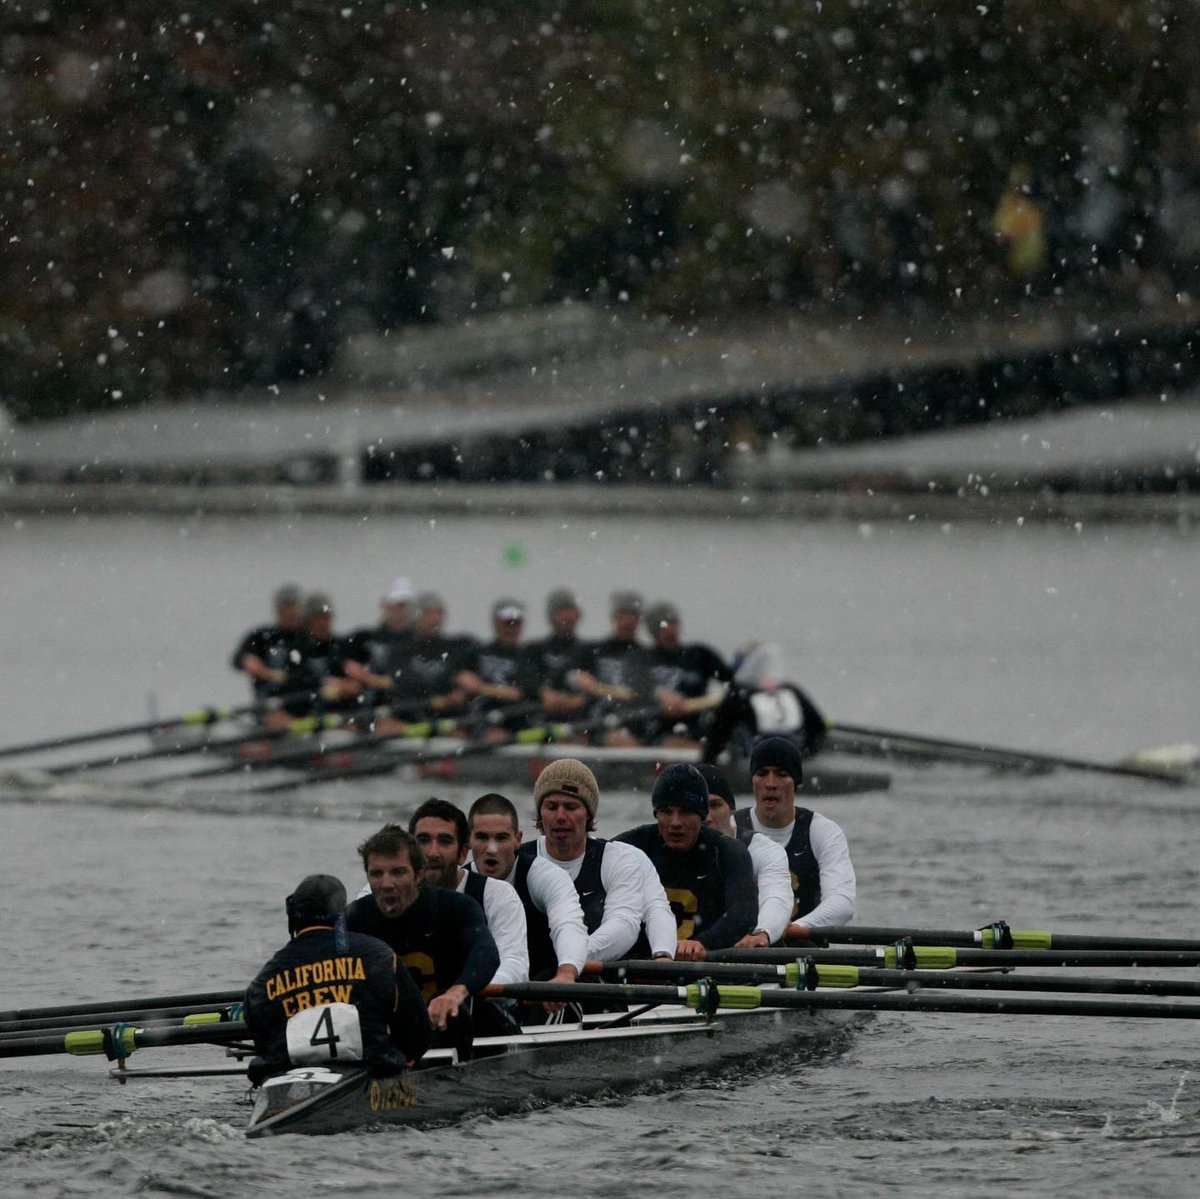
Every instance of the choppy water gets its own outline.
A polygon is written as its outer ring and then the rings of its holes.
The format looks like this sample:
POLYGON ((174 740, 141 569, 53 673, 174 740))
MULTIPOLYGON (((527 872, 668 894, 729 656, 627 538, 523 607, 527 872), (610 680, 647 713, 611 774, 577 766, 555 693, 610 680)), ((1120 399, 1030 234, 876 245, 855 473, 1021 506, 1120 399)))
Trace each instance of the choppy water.
MULTIPOLYGON (((488 601, 503 590, 535 602, 550 586, 571 581, 583 592, 597 633, 606 592, 631 583, 683 605, 686 632, 727 648, 753 634, 785 643, 798 676, 831 715, 867 723, 1110 758, 1141 745, 1200 737, 1195 699, 1200 667, 1200 540, 1145 530, 1010 529, 591 522, 335 522, 302 518, 293 522, 38 521, 0 529, 0 655, 7 689, 5 741, 141 718, 150 690, 164 712, 242 698, 224 660, 242 628, 260 618, 268 591, 286 576, 334 591, 348 623, 370 617, 375 591, 401 569, 450 598, 452 622, 481 631, 488 601)), ((718 1085, 416 1132, 395 1129, 323 1139, 245 1143, 239 1084, 221 1079, 111 1084, 101 1061, 52 1058, 0 1062, 0 1188, 4 1193, 242 1195, 264 1189, 357 1195, 430 1194, 988 1194, 1192 1195, 1200 1138, 1196 1029, 1190 1022, 942 1015, 880 1016, 839 1051, 777 1066, 765 1061, 718 1085)), ((238 987, 283 938, 282 897, 303 872, 324 868, 357 879, 353 846, 392 804, 400 814, 420 796, 390 779, 271 796, 246 811, 209 785, 173 795, 172 803, 4 802, 0 808, 0 909, 4 914, 0 1009, 102 997, 238 987)), ((945 768, 906 775, 890 793, 827 800, 820 806, 847 828, 860 876, 860 921, 965 927, 1004 917, 1018 927, 1187 935, 1198 923, 1195 791, 1088 774, 1016 778, 945 768)), ((644 796, 605 793, 601 832, 644 819, 644 796)), ((139 1054, 142 1065, 174 1059, 166 1050, 139 1054)))

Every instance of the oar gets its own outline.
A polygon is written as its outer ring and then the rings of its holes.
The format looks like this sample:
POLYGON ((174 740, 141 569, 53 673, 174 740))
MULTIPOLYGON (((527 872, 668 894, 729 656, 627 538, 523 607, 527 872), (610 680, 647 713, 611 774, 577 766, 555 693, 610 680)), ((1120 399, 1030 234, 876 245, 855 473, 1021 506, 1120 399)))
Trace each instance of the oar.
MULTIPOLYGON (((118 1019, 124 1023, 132 1023, 174 1021, 210 1013, 215 1005, 210 1003, 130 1009, 123 1008, 113 1013, 103 1013, 92 1010, 76 1015, 19 1019, 0 1022, 0 1039, 53 1030, 68 1030, 95 1026, 99 1023, 113 1022, 118 1019)), ((227 1018, 240 1018, 241 999, 220 1008, 227 1018)))
POLYGON ((102 1028, 83 1029, 0 1042, 0 1058, 68 1053, 75 1056, 104 1055, 111 1060, 123 1060, 140 1048, 203 1044, 231 1044, 243 1041, 249 1036, 245 1022, 222 1022, 215 1019, 211 1022, 176 1025, 169 1027, 142 1027, 132 1024, 118 1023, 102 1028))
POLYGON ((1103 967, 1192 967, 1200 965, 1200 951, 1178 952, 1151 950, 1110 951, 1094 950, 1040 950, 1032 951, 965 949, 948 946, 922 946, 901 944, 875 948, 791 948, 729 949, 710 951, 708 960, 717 962, 784 963, 806 956, 819 964, 829 964, 911 969, 950 969, 957 966, 1020 967, 1026 966, 1103 967))
POLYGON ((242 1018, 242 1006, 238 1004, 218 1011, 198 1010, 176 1017, 155 1013, 149 1018, 131 1018, 119 1020, 90 1020, 45 1025, 0 1035, 0 1048, 36 1043, 43 1043, 47 1040, 72 1034, 93 1032, 99 1028, 134 1026, 140 1029, 153 1031, 170 1028, 209 1026, 216 1024, 239 1022, 242 1018))
POLYGON ((813 938, 816 943, 885 945, 907 939, 917 945, 970 946, 985 949, 1031 949, 1200 952, 1200 940, 1194 939, 1068 934, 1039 930, 1010 929, 1005 922, 1001 921, 973 930, 915 929, 899 927, 844 926, 821 929, 813 938))
POLYGON ((1164 1003, 1150 1001, 1087 1000, 938 994, 934 993, 824 992, 701 983, 680 986, 569 983, 565 984, 534 983, 487 986, 483 994, 529 1001, 611 1001, 615 999, 638 1004, 678 1004, 704 1014, 714 1014, 720 1010, 748 1010, 758 1008, 919 1012, 957 1012, 1008 1015, 1059 1015, 1185 1019, 1200 1019, 1200 1004, 1164 1003))
MULTIPOLYGON (((364 753, 384 744, 410 741, 423 744, 436 736, 449 736, 488 720, 487 714, 471 713, 414 722, 402 730, 390 733, 363 732, 359 737, 326 747, 318 736, 302 747, 273 754, 267 757, 229 762, 220 765, 162 776, 148 781, 147 785, 217 776, 223 774, 308 764, 315 758, 328 754, 351 755, 364 753)), ((350 761, 346 766, 323 769, 319 777, 338 778, 357 774, 387 772, 403 762, 413 760, 413 755, 398 754, 395 761, 384 761, 367 764, 350 761)), ((533 702, 522 702, 493 709, 495 720, 541 712, 541 705, 533 702)), ((308 779, 301 779, 296 784, 284 783, 265 786, 261 791, 286 790, 292 785, 303 785, 308 779)), ((430 706, 425 702, 422 710, 427 713, 430 706)))
POLYGON ((1060 768, 1178 783, 1184 782, 1194 776, 1196 766, 1195 749, 1180 746, 1180 760, 1172 761, 1169 756, 1133 758, 1114 763, 1104 763, 1074 757, 1000 747, 981 742, 940 738, 846 723, 826 721, 826 742, 831 748, 850 750, 871 742, 881 753, 910 753, 1017 769, 1047 769, 1060 768))
POLYGON ((245 991, 224 991, 220 992, 192 993, 48 1006, 0 1011, 0 1022, 53 1019, 60 1017, 69 1017, 82 1021, 94 1017, 107 1017, 111 1020, 123 1013, 145 1010, 160 1010, 165 1008, 192 1007, 217 1008, 240 1002, 245 991))
MULTIPOLYGON (((635 721, 648 718, 659 711, 655 706, 613 711, 603 717, 564 723, 556 722, 524 729, 503 740, 465 742, 451 750, 441 750, 434 752, 419 748, 411 754, 397 755, 391 769, 401 764, 418 765, 431 762, 453 761, 490 754, 505 747, 519 745, 563 743, 564 752, 569 753, 572 748, 568 738, 610 726, 616 722, 635 721)), ((352 765, 297 779, 280 781, 246 789, 252 794, 275 793, 349 777, 357 772, 352 765)), ((365 747, 401 737, 406 734, 393 734, 371 738, 365 747)), ((352 751, 355 746, 341 747, 352 751)))
POLYGON ((272 698, 233 708, 206 707, 180 716, 108 728, 84 733, 70 734, 14 745, 0 747, 0 758, 155 732, 176 727, 209 725, 243 715, 278 710, 290 702, 311 697, 311 690, 272 698))
POLYGON ((313 718, 297 718, 285 728, 273 729, 258 727, 233 737, 156 746, 127 753, 111 754, 73 762, 54 765, 43 769, 43 774, 60 777, 82 772, 171 757, 212 754, 240 747, 256 741, 274 741, 300 734, 313 732, 319 728, 329 729, 340 726, 341 718, 326 715, 319 723, 313 718))
POLYGON ((1019 991, 1200 997, 1200 982, 1141 978, 1097 978, 1090 976, 1016 974, 1001 972, 958 972, 929 970, 902 970, 818 964, 804 960, 779 966, 729 963, 654 961, 637 960, 587 963, 583 972, 614 977, 619 980, 639 980, 649 978, 711 978, 717 982, 776 982, 787 987, 800 989, 869 987, 1019 991))

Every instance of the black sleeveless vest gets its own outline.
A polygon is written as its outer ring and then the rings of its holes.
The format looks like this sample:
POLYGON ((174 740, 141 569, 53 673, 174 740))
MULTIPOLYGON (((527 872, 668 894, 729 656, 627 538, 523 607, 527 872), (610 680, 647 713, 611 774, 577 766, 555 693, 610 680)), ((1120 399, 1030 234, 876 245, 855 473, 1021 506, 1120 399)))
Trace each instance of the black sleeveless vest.
POLYGON ((486 917, 486 908, 484 908, 484 891, 486 884, 486 876, 469 869, 465 871, 464 894, 475 900, 484 911, 486 917))
POLYGON ((530 978, 534 980, 549 978, 556 972, 558 964, 547 915, 534 904, 529 888, 528 877, 532 864, 537 859, 536 842, 522 847, 517 854, 512 883, 518 894, 525 910, 527 929, 527 944, 530 966, 530 978))
MULTIPOLYGON (((601 869, 606 839, 589 836, 578 875, 573 882, 580 900, 585 926, 590 935, 603 921, 606 894, 601 875, 601 869)), ((523 845, 518 852, 518 864, 523 859, 531 862, 537 855, 537 841, 523 845)))
MULTIPOLYGON (((796 807, 792 835, 785 847, 789 863, 794 900, 791 919, 813 910, 821 900, 820 869, 812 850, 810 839, 810 830, 813 814, 812 810, 796 807)), ((737 809, 734 814, 735 826, 740 836, 744 832, 753 831, 751 820, 751 807, 737 809)))

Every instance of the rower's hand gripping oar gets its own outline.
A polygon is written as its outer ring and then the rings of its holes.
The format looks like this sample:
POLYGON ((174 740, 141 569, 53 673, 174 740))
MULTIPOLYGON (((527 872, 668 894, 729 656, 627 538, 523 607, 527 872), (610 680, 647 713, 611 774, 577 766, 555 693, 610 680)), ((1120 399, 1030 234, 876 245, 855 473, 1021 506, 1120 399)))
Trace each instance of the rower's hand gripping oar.
MULTIPOLYGON (((554 722, 520 730, 510 737, 489 741, 464 742, 453 749, 430 752, 419 747, 411 754, 397 755, 394 766, 402 764, 416 765, 446 761, 452 763, 462 759, 486 755, 509 746, 563 743, 565 748, 570 748, 570 738, 581 734, 612 727, 614 723, 634 722, 652 717, 658 713, 658 706, 628 709, 615 709, 602 717, 570 722, 554 722)), ((272 783, 247 789, 253 794, 266 794, 292 790, 317 783, 330 782, 353 775, 356 771, 352 763, 348 767, 329 769, 316 775, 272 783)), ((347 752, 369 748, 374 744, 412 735, 402 733, 378 736, 337 748, 347 752)), ((282 764, 277 759, 265 761, 263 765, 282 764)))

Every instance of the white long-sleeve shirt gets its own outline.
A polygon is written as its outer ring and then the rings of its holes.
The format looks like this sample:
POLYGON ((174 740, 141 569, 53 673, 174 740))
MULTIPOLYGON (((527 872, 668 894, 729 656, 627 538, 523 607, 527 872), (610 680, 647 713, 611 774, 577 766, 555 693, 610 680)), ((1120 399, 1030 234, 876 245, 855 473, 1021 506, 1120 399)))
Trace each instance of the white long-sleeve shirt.
POLYGON ((794 901, 789 863, 785 849, 768 837, 756 833, 748 843, 758 889, 759 907, 756 927, 766 932, 772 945, 780 940, 789 922, 794 901))
MULTIPOLYGON (((508 882, 490 877, 484 879, 483 909, 487 926, 496 944, 500 957, 500 964, 491 981, 495 984, 505 984, 529 981, 529 963, 525 909, 518 893, 508 882)), ((465 893, 466 871, 460 870, 457 891, 465 893)))
MULTIPOLYGON (((531 862, 526 879, 531 903, 546 916, 552 941, 559 966, 572 964, 580 974, 588 957, 588 935, 578 895, 570 877, 550 859, 539 856, 531 862)), ((506 881, 511 884, 516 872, 516 865, 506 881)))
MULTIPOLYGON (((806 913, 798 913, 794 922, 813 928, 835 927, 850 923, 855 913, 856 879, 845 834, 836 823, 818 813, 813 813, 809 832, 810 844, 819 869, 821 897, 817 907, 806 913)), ((783 828, 770 828, 760 823, 755 812, 751 809, 751 824, 755 832, 762 834, 778 845, 786 847, 793 833, 794 821, 783 828)))
MULTIPOLYGON (((625 957, 636 942, 644 921, 656 931, 651 941, 652 951, 662 950, 673 955, 676 942, 675 922, 653 864, 643 852, 634 846, 610 841, 605 844, 601 865, 601 879, 605 892, 604 914, 600 925, 588 935, 587 953, 590 960, 611 961, 625 957), (663 909, 670 922, 670 945, 662 944, 664 934, 663 909), (658 907, 657 896, 661 896, 662 908, 658 907)), ((564 871, 573 882, 578 876, 584 856, 566 862, 560 862, 547 854, 544 837, 538 837, 538 856, 564 871)))

